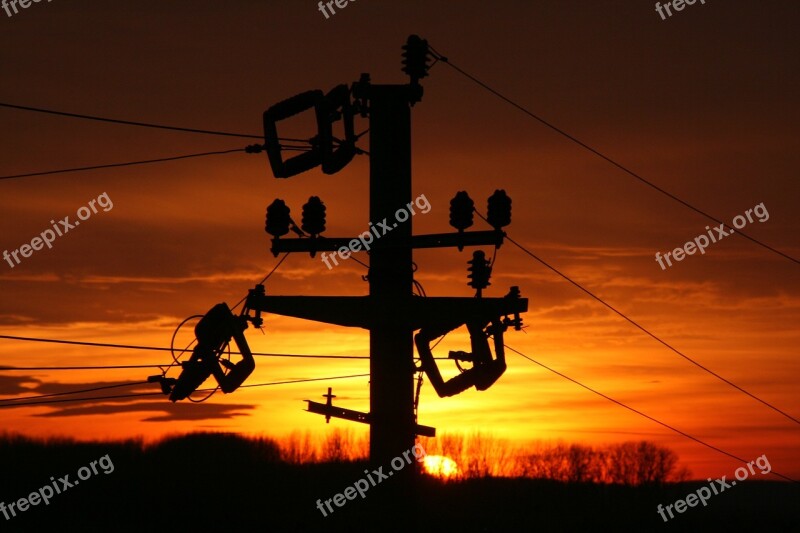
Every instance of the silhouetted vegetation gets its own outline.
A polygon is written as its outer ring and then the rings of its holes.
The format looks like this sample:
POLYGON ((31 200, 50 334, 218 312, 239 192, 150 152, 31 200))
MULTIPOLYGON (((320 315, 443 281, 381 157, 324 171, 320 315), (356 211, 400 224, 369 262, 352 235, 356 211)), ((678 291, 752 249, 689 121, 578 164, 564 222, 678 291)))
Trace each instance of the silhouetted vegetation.
MULTIPOLYGON (((678 457, 673 451, 650 442, 629 442, 598 447, 561 443, 549 444, 541 442, 521 445, 480 433, 466 435, 446 433, 436 438, 420 437, 420 443, 429 455, 443 456, 452 460, 458 467, 458 473, 447 477, 460 480, 487 477, 523 477, 572 483, 605 483, 635 486, 689 480, 689 470, 678 466, 678 457)), ((334 429, 321 438, 314 439, 310 433, 295 432, 279 442, 282 459, 295 464, 307 463, 366 460, 368 456, 368 437, 367 432, 357 435, 351 431, 334 429)))
POLYGON ((713 499, 706 508, 691 509, 665 525, 656 512, 657 504, 673 502, 706 482, 650 484, 675 472, 674 454, 646 443, 594 448, 566 445, 513 448, 503 441, 482 435, 450 435, 423 443, 429 454, 449 454, 462 461, 459 479, 444 481, 427 475, 419 478, 413 491, 401 492, 396 501, 386 499, 398 477, 372 488, 364 499, 357 498, 325 518, 316 508, 316 500, 330 498, 364 476, 366 440, 362 435, 333 431, 323 438, 297 433, 280 441, 267 438, 247 439, 230 434, 202 433, 174 437, 151 445, 138 440, 119 442, 76 442, 62 439, 34 440, 16 436, 0 438, 0 500, 8 504, 69 473, 74 481, 77 470, 107 453, 115 466, 112 474, 99 473, 51 499, 50 504, 32 507, 10 520, 0 519, 5 531, 36 532, 53 530, 165 532, 202 531, 477 531, 534 530, 585 531, 589 530, 648 531, 668 526, 682 530, 799 530, 800 521, 793 510, 799 494, 796 487, 785 483, 745 482, 713 499), (495 477, 519 458, 532 468, 524 473, 541 479, 495 477), (615 470, 607 465, 618 459, 629 466, 615 470), (655 468, 643 468, 642 461, 654 456, 655 468), (416 501, 417 511, 412 513, 411 501, 416 501))
POLYGON ((687 480, 690 472, 685 468, 677 468, 678 458, 673 451, 646 441, 640 442, 629 442, 601 447, 592 447, 576 444, 567 445, 563 444, 543 449, 527 455, 518 467, 519 476, 541 479, 547 479, 564 482, 590 483, 608 483, 635 486, 687 480))

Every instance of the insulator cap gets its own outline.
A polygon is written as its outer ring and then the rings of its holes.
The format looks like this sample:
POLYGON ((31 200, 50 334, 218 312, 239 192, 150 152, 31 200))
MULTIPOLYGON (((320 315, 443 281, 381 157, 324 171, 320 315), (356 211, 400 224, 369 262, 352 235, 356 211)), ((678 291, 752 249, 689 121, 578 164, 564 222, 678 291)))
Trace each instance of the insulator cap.
POLYGON ((323 202, 316 196, 312 196, 303 207, 301 229, 312 236, 317 236, 326 230, 326 208, 323 202))
POLYGON ((459 191, 450 202, 450 225, 459 231, 463 231, 473 225, 473 221, 474 203, 466 191, 459 191))
POLYGON ((267 207, 266 216, 265 231, 274 237, 278 238, 288 233, 291 223, 290 210, 283 200, 277 199, 267 207))
POLYGON ((469 280, 468 285, 473 288, 479 290, 484 289, 490 285, 491 269, 489 260, 487 260, 483 251, 478 250, 478 251, 473 252, 473 259, 468 262, 468 278, 469 280))
POLYGON ((419 80, 428 75, 430 56, 428 42, 415 35, 409 36, 406 44, 402 46, 403 51, 402 56, 403 72, 410 76, 412 84, 417 84, 419 80))
POLYGON ((491 226, 498 230, 510 224, 511 220, 511 200, 503 189, 495 191, 488 199, 487 220, 491 226))

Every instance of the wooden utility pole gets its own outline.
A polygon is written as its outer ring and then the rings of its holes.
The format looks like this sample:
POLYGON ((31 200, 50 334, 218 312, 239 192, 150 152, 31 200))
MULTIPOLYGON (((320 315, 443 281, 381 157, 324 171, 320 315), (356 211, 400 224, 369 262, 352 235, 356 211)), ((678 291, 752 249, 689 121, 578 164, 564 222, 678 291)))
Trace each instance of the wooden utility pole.
POLYGON ((407 322, 404 311, 409 309, 413 291, 413 274, 411 241, 413 216, 409 216, 405 222, 397 222, 395 214, 398 210, 407 210, 411 200, 411 117, 408 85, 372 85, 370 92, 370 221, 386 220, 397 226, 379 240, 370 255, 369 292, 377 314, 370 332, 370 411, 371 415, 370 456, 387 460, 399 456, 414 445, 414 396, 413 331, 407 322))
MULTIPOLYGON (((265 293, 263 285, 250 290, 244 309, 295 317, 350 327, 360 327, 370 330, 370 413, 363 413, 333 406, 329 396, 327 405, 309 401, 309 412, 370 424, 370 460, 373 465, 386 468, 391 461, 413 447, 416 435, 435 436, 435 429, 414 423, 414 330, 441 323, 442 317, 479 321, 527 311, 527 300, 517 296, 500 298, 413 297, 413 249, 486 245, 501 246, 505 235, 498 225, 491 231, 465 231, 463 227, 456 233, 413 235, 410 208, 412 204, 411 153, 411 106, 422 99, 422 90, 418 80, 427 75, 427 43, 413 35, 405 47, 405 69, 411 78, 411 84, 391 85, 372 85, 367 74, 350 89, 340 85, 326 95, 319 91, 308 91, 272 106, 264 115, 267 150, 275 177, 285 178, 321 165, 324 173, 332 174, 343 168, 356 152, 352 121, 356 111, 369 118, 370 142, 370 196, 369 219, 374 224, 386 223, 392 230, 384 231, 371 242, 369 273, 369 295, 358 297, 326 296, 273 296, 265 293), (319 131, 309 151, 284 162, 277 133, 277 123, 287 117, 314 109, 319 131), (335 144, 332 139, 330 121, 343 119, 347 138, 335 144), (404 211, 409 214, 402 222, 397 215, 404 211), (351 93, 358 103, 350 104, 351 93)), ((276 199, 273 221, 267 209, 267 230, 273 235, 271 251, 275 254, 294 252, 332 252, 349 246, 353 238, 331 238, 314 235, 310 238, 281 238, 289 232, 290 219, 287 206, 276 199)), ((325 221, 318 218, 312 227, 323 228, 325 221)), ((319 198, 315 202, 319 213, 319 198)))

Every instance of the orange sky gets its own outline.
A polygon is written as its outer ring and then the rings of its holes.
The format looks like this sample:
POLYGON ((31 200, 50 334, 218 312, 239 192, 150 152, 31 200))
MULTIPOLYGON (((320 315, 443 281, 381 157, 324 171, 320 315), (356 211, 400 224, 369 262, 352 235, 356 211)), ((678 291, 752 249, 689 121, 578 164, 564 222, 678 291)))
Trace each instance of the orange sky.
MULTIPOLYGON (((111 6, 87 2, 39 4, 0 22, 0 55, 5 75, 0 101, 191 127, 261 133, 261 113, 271 104, 302 91, 353 82, 365 71, 378 83, 403 83, 398 52, 408 33, 419 33, 451 60, 563 128, 688 201, 727 221, 763 201, 770 218, 744 230, 796 257, 800 254, 798 203, 797 4, 779 1, 706 3, 662 22, 648 3, 612 2, 356 2, 327 21, 310 3, 120 1, 111 6)), ((424 81, 425 97, 413 110, 413 195, 425 194, 433 209, 414 218, 415 233, 448 232, 448 202, 457 190, 467 190, 481 210, 494 188, 504 187, 514 200, 511 236, 690 356, 794 416, 798 416, 799 267, 734 235, 663 272, 653 259, 702 233, 709 221, 644 186, 478 88, 441 64, 424 81)), ((0 182, 0 250, 17 248, 105 191, 115 204, 14 268, 0 261, 0 334, 166 347, 178 322, 223 300, 232 305, 275 264, 263 228, 264 208, 278 196, 296 212, 312 193, 327 203, 329 237, 349 235, 367 229, 368 165, 364 156, 333 177, 315 170, 288 180, 274 180, 264 156, 234 156, 0 182)), ((800 478, 800 434, 794 424, 681 359, 509 245, 500 251, 489 296, 501 296, 515 284, 530 301, 525 333, 508 332, 506 343, 591 387, 748 460, 766 454, 777 472, 800 478)), ((420 422, 443 431, 485 430, 501 437, 603 443, 645 438, 672 447, 697 478, 731 473, 737 464, 553 375, 511 353, 508 371, 492 389, 439 400, 427 384, 421 397, 420 422)), ((202 404, 171 405, 166 399, 134 398, 101 404, 64 404, 3 410, 4 429, 34 435, 69 435, 79 438, 145 436, 211 428, 272 435, 353 425, 301 412, 304 398, 318 399, 330 384, 341 407, 368 410, 368 379, 358 379, 243 390, 202 404)), ((1 109, 0 175, 242 147, 249 141, 115 126, 1 109)), ((363 331, 268 316, 264 333, 247 331, 253 351, 367 355, 368 335, 363 331)), ((352 262, 328 272, 318 259, 293 254, 267 283, 269 294, 366 294, 362 267, 352 262)), ((0 341, 0 363, 19 366, 165 363, 169 354, 0 341)), ((96 372, 2 372, 0 394, 43 394, 142 379, 154 371, 144 369, 96 372)), ((465 272, 469 252, 417 251, 418 278, 430 296, 471 296, 465 272)), ((369 362, 261 358, 249 383, 366 373, 369 362)), ((436 352, 468 348, 468 337, 462 330, 447 337, 436 352)))

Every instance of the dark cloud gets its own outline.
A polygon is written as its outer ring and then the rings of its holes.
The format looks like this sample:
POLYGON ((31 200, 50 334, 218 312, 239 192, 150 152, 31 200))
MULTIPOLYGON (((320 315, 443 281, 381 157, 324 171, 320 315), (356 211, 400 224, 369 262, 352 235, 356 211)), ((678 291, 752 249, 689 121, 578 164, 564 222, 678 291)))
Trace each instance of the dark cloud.
POLYGON ((115 415, 123 413, 155 413, 140 420, 145 422, 200 421, 205 420, 228 419, 249 414, 241 411, 254 410, 257 406, 253 404, 240 404, 194 403, 187 402, 173 403, 164 398, 149 400, 138 400, 122 405, 94 405, 73 407, 69 406, 57 406, 52 412, 38 414, 33 416, 48 418, 94 415, 115 415))
POLYGON ((155 385, 134 385, 129 387, 121 386, 131 382, 124 381, 69 383, 46 383, 32 376, 0 376, 0 394, 15 395, 20 404, 15 406, 16 402, 5 403, 0 400, 0 409, 10 409, 28 407, 34 402, 54 402, 37 404, 37 406, 48 407, 52 411, 37 414, 32 416, 48 418, 69 417, 87 415, 110 415, 123 413, 146 412, 159 413, 140 419, 145 422, 161 422, 230 419, 239 416, 248 416, 245 412, 256 408, 256 404, 220 404, 208 402, 194 403, 188 401, 173 403, 160 393, 155 385), (158 394, 144 400, 139 394, 150 394, 158 392, 158 394), (106 398, 106 396, 121 396, 114 398, 106 398), (34 387, 23 387, 27 384, 34 387), (47 397, 37 398, 43 395, 47 397))
POLYGON ((31 396, 48 395, 70 393, 95 389, 99 390, 87 392, 85 396, 95 396, 152 392, 158 389, 155 385, 147 386, 132 380, 114 381, 81 382, 77 383, 45 382, 32 376, 25 376, 16 378, 26 382, 35 383, 35 387, 26 388, 19 391, 31 396))
POLYGON ((33 389, 30 387, 25 387, 26 384, 32 384, 36 385, 41 383, 40 380, 31 376, 10 376, 0 375, 0 394, 5 395, 15 395, 25 393, 30 393, 33 389))

